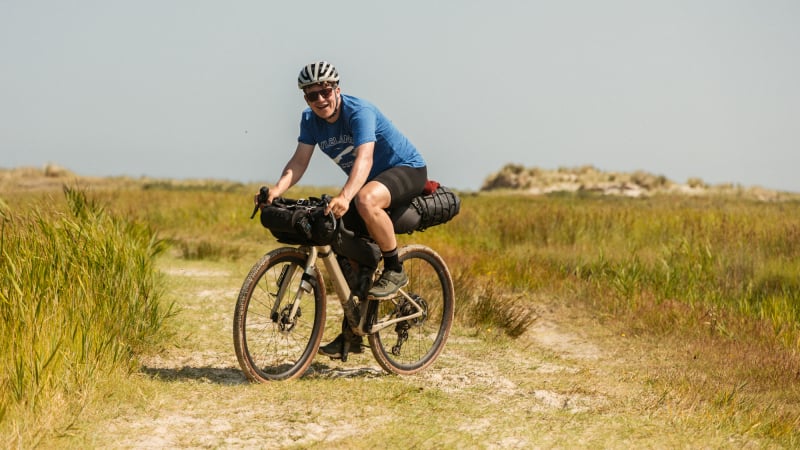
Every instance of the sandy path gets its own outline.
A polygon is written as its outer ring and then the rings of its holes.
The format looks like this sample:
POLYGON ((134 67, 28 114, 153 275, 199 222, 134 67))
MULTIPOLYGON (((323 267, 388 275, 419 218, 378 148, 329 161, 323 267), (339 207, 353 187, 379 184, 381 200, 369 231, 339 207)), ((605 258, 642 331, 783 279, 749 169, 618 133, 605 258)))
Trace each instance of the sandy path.
MULTIPOLYGON (((537 306, 539 318, 526 334, 513 341, 490 331, 455 329, 443 355, 431 369, 411 378, 384 375, 369 353, 354 355, 346 364, 318 357, 309 376, 295 382, 249 385, 238 368, 230 337, 233 303, 247 268, 223 263, 202 263, 171 260, 164 263, 169 295, 182 308, 174 347, 144 359, 142 369, 123 395, 110 399, 85 441, 86 446, 124 448, 353 448, 383 445, 392 448, 537 448, 718 447, 754 445, 735 436, 721 436, 690 414, 678 418, 662 402, 664 393, 653 390, 648 382, 654 375, 645 362, 648 352, 637 342, 601 327, 587 311, 551 305, 537 306), (413 423, 415 432, 435 431, 421 438, 412 432, 409 442, 391 437, 413 423), (389 430, 363 438, 365 430, 389 430)), ((329 320, 337 320, 338 305, 329 305, 329 320)))

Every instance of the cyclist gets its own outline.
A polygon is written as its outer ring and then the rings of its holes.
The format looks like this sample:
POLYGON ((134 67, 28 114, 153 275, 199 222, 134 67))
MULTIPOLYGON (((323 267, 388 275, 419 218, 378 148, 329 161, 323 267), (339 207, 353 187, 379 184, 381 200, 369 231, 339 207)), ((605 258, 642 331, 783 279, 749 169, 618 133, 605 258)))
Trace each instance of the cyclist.
MULTIPOLYGON (((331 212, 337 217, 357 213, 363 220, 370 235, 381 248, 385 269, 368 293, 373 297, 380 298, 391 296, 408 283, 408 279, 398 258, 396 238, 392 222, 386 210, 396 206, 409 204, 413 198, 421 193, 427 180, 426 163, 416 148, 374 105, 363 99, 342 93, 339 84, 339 74, 335 67, 326 60, 307 64, 298 75, 298 86, 303 92, 308 107, 302 113, 297 147, 274 187, 269 192, 268 203, 280 196, 299 181, 307 168, 316 145, 347 174, 347 180, 339 193, 331 200, 325 213, 331 212)), ((333 342, 320 348, 320 353, 338 358, 344 336, 340 334, 333 342)), ((361 351, 361 336, 349 336, 354 352, 361 351)))

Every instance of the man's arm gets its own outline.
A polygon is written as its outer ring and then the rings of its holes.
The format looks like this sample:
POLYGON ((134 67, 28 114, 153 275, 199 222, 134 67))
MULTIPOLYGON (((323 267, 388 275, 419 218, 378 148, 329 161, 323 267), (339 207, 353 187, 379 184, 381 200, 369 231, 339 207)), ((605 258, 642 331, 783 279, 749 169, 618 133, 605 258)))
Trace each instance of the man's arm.
POLYGON ((279 197, 300 180, 308 166, 314 149, 313 145, 298 142, 295 152, 284 168, 281 176, 269 193, 268 203, 271 203, 273 199, 279 197))
POLYGON ((375 142, 369 142, 358 146, 355 150, 356 152, 356 157, 348 179, 339 194, 332 199, 326 212, 333 211, 335 216, 340 217, 346 213, 352 200, 363 186, 366 182, 372 167, 375 142))
POLYGON ((361 145, 356 148, 356 157, 354 163, 347 181, 343 187, 339 195, 345 198, 348 204, 356 195, 366 182, 372 167, 375 142, 369 142, 361 145))

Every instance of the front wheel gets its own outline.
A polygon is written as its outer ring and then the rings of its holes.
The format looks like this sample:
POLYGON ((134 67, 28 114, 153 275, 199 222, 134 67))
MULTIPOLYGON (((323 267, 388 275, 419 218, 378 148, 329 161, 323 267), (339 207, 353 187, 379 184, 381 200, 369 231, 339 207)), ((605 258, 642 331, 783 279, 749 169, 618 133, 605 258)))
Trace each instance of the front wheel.
POLYGON ((326 315, 324 286, 321 275, 317 272, 315 277, 304 276, 304 268, 308 255, 300 249, 291 247, 275 249, 268 253, 252 267, 240 291, 234 312, 233 329, 234 346, 239 363, 245 375, 250 381, 261 382, 292 379, 301 376, 311 364, 321 340, 326 315))
POLYGON ((378 301, 377 321, 406 316, 422 309, 422 314, 418 317, 397 323, 368 336, 373 355, 381 366, 388 372, 403 375, 415 374, 429 367, 441 353, 448 338, 454 315, 454 289, 451 275, 444 261, 434 250, 422 245, 410 245, 400 249, 399 256, 409 280, 408 284, 392 299, 378 301))

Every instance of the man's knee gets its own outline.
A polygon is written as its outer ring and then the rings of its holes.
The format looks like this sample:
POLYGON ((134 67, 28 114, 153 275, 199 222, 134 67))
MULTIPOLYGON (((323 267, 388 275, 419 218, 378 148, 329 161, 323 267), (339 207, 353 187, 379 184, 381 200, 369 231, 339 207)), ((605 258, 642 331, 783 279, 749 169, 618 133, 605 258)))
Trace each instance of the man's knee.
POLYGON ((383 209, 387 208, 390 202, 390 196, 388 192, 385 188, 382 189, 367 185, 358 192, 354 200, 359 212, 364 212, 379 209, 383 209))

